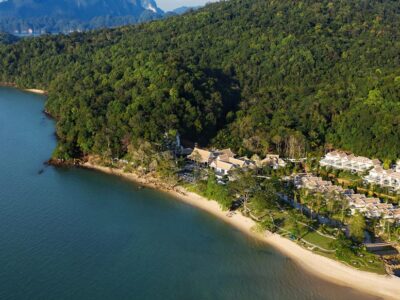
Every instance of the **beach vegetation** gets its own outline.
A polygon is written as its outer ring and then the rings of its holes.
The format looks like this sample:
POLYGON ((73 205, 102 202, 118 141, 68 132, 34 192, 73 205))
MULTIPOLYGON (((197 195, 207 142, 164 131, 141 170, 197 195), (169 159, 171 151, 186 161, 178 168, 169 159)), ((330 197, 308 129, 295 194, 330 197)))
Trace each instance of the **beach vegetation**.
POLYGON ((361 214, 357 213, 350 217, 349 224, 349 235, 356 241, 361 243, 364 239, 365 235, 366 225, 365 217, 361 214))

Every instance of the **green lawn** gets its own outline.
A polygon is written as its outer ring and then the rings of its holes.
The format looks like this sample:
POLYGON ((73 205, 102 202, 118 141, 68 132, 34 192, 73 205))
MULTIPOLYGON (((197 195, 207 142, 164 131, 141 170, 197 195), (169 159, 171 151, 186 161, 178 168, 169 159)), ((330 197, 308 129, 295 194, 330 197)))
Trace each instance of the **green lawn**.
POLYGON ((320 251, 315 251, 320 254, 331 259, 339 261, 347 265, 362 271, 370 272, 383 275, 388 273, 386 273, 383 261, 377 256, 373 254, 366 252, 362 252, 363 257, 361 257, 354 255, 345 260, 339 260, 334 253, 328 253, 320 251))
POLYGON ((327 237, 323 236, 318 233, 314 231, 310 231, 301 237, 306 241, 319 246, 327 250, 335 250, 335 249, 332 245, 332 243, 334 240, 327 237))

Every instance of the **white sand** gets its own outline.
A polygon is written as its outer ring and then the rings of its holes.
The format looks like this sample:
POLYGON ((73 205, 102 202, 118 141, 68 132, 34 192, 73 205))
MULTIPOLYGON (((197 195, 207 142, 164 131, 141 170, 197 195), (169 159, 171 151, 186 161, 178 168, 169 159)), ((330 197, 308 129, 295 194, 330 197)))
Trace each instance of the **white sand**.
POLYGON ((24 89, 24 91, 25 91, 37 94, 44 95, 46 94, 46 91, 38 89, 24 89))
POLYGON ((129 173, 125 173, 120 170, 94 165, 90 163, 84 163, 84 167, 101 171, 110 174, 117 175, 152 188, 160 189, 169 193, 184 202, 199 208, 213 215, 234 226, 241 231, 261 241, 268 243, 293 260, 307 271, 324 279, 329 281, 387 299, 400 299, 400 278, 393 276, 376 274, 357 270, 341 263, 314 253, 303 248, 294 242, 284 238, 279 235, 268 232, 264 234, 254 232, 252 228, 255 224, 255 222, 239 213, 234 214, 232 217, 228 217, 226 212, 222 211, 219 205, 216 201, 210 201, 194 193, 189 192, 180 186, 174 189, 167 189, 162 183, 158 182, 153 178, 150 181, 148 178, 140 177, 135 174, 129 173))

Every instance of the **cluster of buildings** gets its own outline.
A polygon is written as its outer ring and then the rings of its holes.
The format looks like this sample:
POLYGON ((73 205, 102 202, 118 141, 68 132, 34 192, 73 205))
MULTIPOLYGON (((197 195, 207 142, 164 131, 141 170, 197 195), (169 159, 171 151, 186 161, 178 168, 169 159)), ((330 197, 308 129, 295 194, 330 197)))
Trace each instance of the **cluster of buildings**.
POLYGON ((215 170, 217 176, 220 177, 229 175, 229 173, 235 169, 240 168, 254 168, 254 163, 246 158, 235 158, 236 154, 231 151, 231 149, 215 150, 208 150, 202 149, 195 147, 190 155, 189 154, 187 158, 199 164, 207 166, 215 170))
POLYGON ((400 159, 392 169, 385 170, 382 166, 381 162, 377 159, 371 159, 360 156, 355 156, 352 154, 347 154, 341 151, 334 151, 326 154, 324 158, 319 161, 321 166, 336 168, 334 169, 347 170, 356 173, 368 173, 364 178, 365 182, 385 187, 388 187, 394 190, 400 190, 400 159))
POLYGON ((400 223, 400 208, 387 203, 382 203, 379 198, 368 197, 362 194, 355 194, 353 190, 349 189, 344 189, 339 186, 333 185, 330 181, 326 181, 319 177, 306 174, 303 174, 295 176, 294 183, 297 189, 304 188, 311 191, 324 193, 325 194, 342 195, 344 201, 348 201, 348 205, 352 214, 359 212, 371 219, 390 219, 396 222, 400 223))
POLYGON ((396 221, 396 222, 400 222, 400 208, 395 208, 392 204, 386 203, 382 203, 379 198, 367 197, 362 194, 352 194, 347 196, 352 214, 359 212, 363 214, 368 218, 372 219, 377 218, 388 219, 392 219, 396 221))
POLYGON ((369 183, 387 187, 391 188, 394 190, 400 190, 400 171, 398 168, 398 164, 396 169, 390 169, 386 170, 381 167, 382 166, 377 166, 370 170, 368 175, 364 177, 364 180, 369 183))
POLYGON ((372 168, 377 166, 381 166, 381 162, 376 159, 372 160, 368 158, 360 156, 356 156, 352 154, 347 154, 341 151, 334 151, 326 154, 324 158, 320 162, 321 166, 331 167, 336 169, 347 170, 352 172, 361 173, 366 172, 372 168))
POLYGON ((205 165, 215 170, 217 177, 227 176, 234 170, 239 168, 242 169, 254 169, 259 167, 270 166, 275 169, 283 167, 287 164, 277 155, 267 155, 263 160, 255 159, 251 159, 244 157, 236 158, 236 154, 231 151, 231 149, 215 150, 208 150, 202 149, 195 147, 191 153, 187 158, 197 163, 205 165))
POLYGON ((325 194, 348 194, 352 193, 352 190, 346 190, 339 186, 333 185, 332 182, 323 180, 321 177, 314 176, 306 174, 301 174, 294 177, 294 181, 295 187, 299 189, 304 188, 308 190, 313 191, 319 192, 325 194))
MULTIPOLYGON (((326 181, 319 177, 306 174, 300 174, 294 177, 294 181, 295 187, 299 189, 303 188, 314 192, 318 192, 327 195, 340 196, 344 201, 348 201, 348 205, 352 214, 359 212, 371 219, 386 219, 393 220, 400 223, 400 208, 386 203, 382 203, 379 198, 368 197, 362 194, 355 194, 353 190, 349 189, 345 189, 340 186, 335 185, 330 181, 326 181)), ((366 182, 389 187, 400 190, 400 161, 393 169, 385 170, 379 160, 358 156, 340 151, 334 151, 326 154, 324 158, 320 161, 321 166, 331 167, 336 169, 345 170, 356 173, 368 173, 364 178, 366 182)), ((187 158, 197 163, 214 169, 217 177, 221 178, 225 176, 229 176, 232 171, 236 169, 250 169, 261 168, 265 166, 269 166, 275 169, 286 166, 286 162, 277 155, 268 154, 263 160, 257 157, 250 159, 246 157, 237 158, 235 154, 230 149, 216 150, 207 150, 195 147, 187 158)))

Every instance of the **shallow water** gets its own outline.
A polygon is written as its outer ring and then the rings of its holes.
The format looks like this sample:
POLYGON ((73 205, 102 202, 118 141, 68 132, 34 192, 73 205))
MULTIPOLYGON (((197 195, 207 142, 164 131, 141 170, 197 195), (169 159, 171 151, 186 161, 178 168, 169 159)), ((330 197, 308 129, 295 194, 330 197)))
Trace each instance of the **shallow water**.
POLYGON ((201 211, 179 202, 165 194, 147 189, 139 190, 131 183, 112 176, 86 170, 45 167, 42 163, 49 158, 55 146, 54 123, 43 115, 44 97, 8 88, 0 88, 0 299, 375 299, 350 289, 329 283, 310 275, 272 248, 255 242, 228 225, 201 211))

